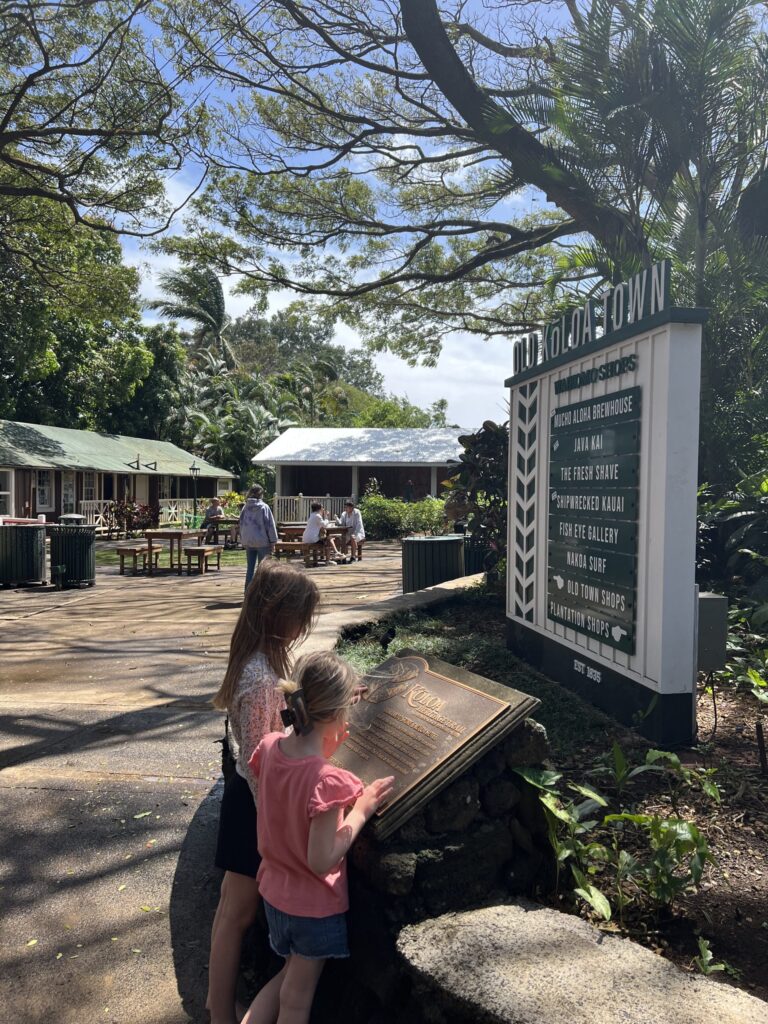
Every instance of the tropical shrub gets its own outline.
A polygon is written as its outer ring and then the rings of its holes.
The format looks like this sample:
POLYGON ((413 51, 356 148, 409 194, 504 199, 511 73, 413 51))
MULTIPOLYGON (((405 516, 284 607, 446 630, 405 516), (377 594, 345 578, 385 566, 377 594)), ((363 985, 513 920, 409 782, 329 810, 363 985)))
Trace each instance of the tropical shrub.
POLYGON ((109 507, 109 516, 119 531, 128 533, 146 530, 158 526, 160 513, 159 505, 140 504, 132 500, 125 501, 113 501, 109 507))
POLYGON ((697 788, 716 803, 720 801, 720 789, 711 777, 712 771, 685 767, 674 753, 656 750, 648 750, 644 764, 632 767, 616 743, 599 772, 610 777, 615 795, 612 799, 591 787, 569 782, 561 786, 562 774, 553 771, 525 768, 516 771, 537 789, 547 822, 549 840, 556 857, 557 889, 564 872, 569 869, 573 893, 604 920, 610 920, 615 911, 623 927, 630 909, 641 918, 650 912, 655 919, 680 896, 699 887, 706 864, 713 861, 706 839, 694 824, 677 816, 679 797, 684 789, 697 788), (638 774, 649 771, 658 773, 669 783, 673 815, 635 813, 627 799, 627 791, 638 774))
POLYGON ((458 437, 465 450, 460 455, 456 474, 448 481, 447 510, 450 518, 466 518, 468 535, 487 549, 483 567, 488 573, 498 575, 500 562, 506 557, 508 490, 508 425, 486 420, 476 433, 458 437))
POLYGON ((400 499, 389 499, 376 492, 367 491, 359 504, 367 537, 374 540, 399 538, 411 533, 439 534, 445 531, 445 503, 439 499, 425 499, 419 502, 407 503, 400 499))

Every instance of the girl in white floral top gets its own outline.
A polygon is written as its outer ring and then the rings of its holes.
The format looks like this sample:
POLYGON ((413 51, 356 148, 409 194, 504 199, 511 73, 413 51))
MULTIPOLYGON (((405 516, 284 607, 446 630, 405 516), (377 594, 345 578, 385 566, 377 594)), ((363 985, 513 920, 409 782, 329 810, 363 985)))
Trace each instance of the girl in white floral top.
POLYGON ((280 713, 285 706, 282 694, 277 688, 280 680, 290 675, 290 652, 312 627, 319 600, 318 588, 305 573, 269 558, 259 565, 245 599, 231 642, 229 661, 224 679, 213 705, 228 712, 231 729, 238 746, 236 772, 224 789, 215 864, 225 872, 218 906, 212 927, 207 1007, 213 1024, 236 1024, 235 992, 243 934, 255 918, 259 897, 256 877, 260 861, 256 843, 256 783, 248 764, 252 754, 265 735, 284 729, 280 713))

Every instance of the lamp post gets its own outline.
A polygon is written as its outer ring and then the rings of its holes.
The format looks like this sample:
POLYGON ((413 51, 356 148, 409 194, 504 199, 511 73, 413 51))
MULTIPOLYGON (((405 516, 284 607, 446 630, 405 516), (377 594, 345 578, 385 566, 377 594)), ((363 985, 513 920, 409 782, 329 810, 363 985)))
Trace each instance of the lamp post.
POLYGON ((193 516, 196 522, 197 512, 197 482, 200 472, 200 468, 195 461, 190 467, 189 471, 192 478, 193 486, 193 516))

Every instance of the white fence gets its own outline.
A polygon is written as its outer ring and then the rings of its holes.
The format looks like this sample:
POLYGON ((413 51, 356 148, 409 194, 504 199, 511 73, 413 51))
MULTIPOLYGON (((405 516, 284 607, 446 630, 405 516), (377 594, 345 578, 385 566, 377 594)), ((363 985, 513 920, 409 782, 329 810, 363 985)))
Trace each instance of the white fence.
MULTIPOLYGON (((194 508, 194 503, 193 499, 159 499, 160 515, 159 521, 160 525, 165 525, 171 523, 181 522, 183 513, 193 514, 194 508)), ((199 499, 198 504, 198 508, 202 511, 206 504, 207 499, 199 499)))
POLYGON ((306 522, 309 516, 311 504, 317 502, 323 505, 328 515, 333 517, 340 516, 344 509, 344 504, 347 498, 342 496, 306 496, 300 494, 296 496, 275 496, 273 500, 273 512, 277 522, 306 522))
MULTIPOLYGON (((109 510, 112 504, 112 500, 85 500, 80 502, 80 511, 85 517, 86 524, 96 526, 96 533, 107 533, 115 529, 109 510)), ((193 499, 160 499, 158 503, 160 507, 159 525, 163 526, 173 523, 181 522, 183 512, 193 514, 194 504, 193 499)), ((205 499, 200 499, 199 505, 204 507, 205 499)))

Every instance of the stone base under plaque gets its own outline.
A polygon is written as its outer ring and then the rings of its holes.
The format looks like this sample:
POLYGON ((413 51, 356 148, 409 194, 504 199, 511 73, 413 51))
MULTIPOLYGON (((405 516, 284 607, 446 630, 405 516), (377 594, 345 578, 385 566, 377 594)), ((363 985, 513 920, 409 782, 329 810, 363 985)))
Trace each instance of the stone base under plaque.
POLYGON ((665 748, 691 745, 696 738, 695 693, 656 694, 630 677, 597 662, 591 662, 587 652, 580 652, 518 622, 507 618, 507 646, 517 656, 556 682, 569 688, 625 725, 636 727, 640 733, 665 748), (580 673, 573 665, 578 660, 584 667, 580 673), (598 678, 586 671, 589 666, 599 674, 598 678))

